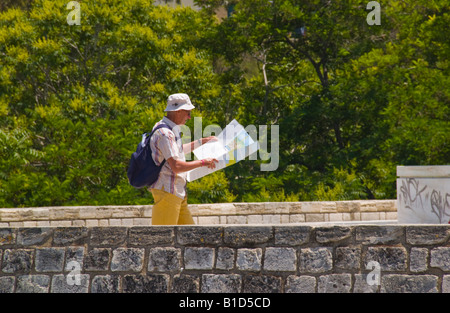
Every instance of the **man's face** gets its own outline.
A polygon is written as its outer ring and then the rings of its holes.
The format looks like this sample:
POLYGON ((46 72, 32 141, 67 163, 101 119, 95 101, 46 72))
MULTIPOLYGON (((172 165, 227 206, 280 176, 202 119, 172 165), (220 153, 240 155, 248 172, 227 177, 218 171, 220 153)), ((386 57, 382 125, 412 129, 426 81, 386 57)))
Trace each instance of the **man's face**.
POLYGON ((176 124, 181 125, 185 125, 185 124, 191 117, 190 113, 191 114, 190 110, 181 110, 177 111, 179 119, 178 123, 176 124))

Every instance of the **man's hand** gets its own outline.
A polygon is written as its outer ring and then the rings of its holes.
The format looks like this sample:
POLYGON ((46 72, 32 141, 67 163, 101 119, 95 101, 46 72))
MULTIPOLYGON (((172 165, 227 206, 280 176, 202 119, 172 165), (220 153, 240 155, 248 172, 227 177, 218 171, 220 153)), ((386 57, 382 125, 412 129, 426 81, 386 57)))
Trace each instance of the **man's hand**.
POLYGON ((216 163, 218 163, 218 160, 213 158, 207 158, 202 160, 202 166, 206 166, 211 169, 214 169, 216 166, 215 162, 216 163))
POLYGON ((202 138, 202 144, 204 144, 210 141, 218 141, 218 138, 215 136, 208 136, 210 137, 206 137, 202 138))

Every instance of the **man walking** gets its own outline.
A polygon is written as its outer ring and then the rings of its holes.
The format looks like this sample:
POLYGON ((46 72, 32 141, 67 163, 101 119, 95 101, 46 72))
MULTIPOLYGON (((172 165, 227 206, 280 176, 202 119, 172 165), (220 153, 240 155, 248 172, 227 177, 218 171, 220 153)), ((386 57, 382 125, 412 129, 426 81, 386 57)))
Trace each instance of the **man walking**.
POLYGON ((170 225, 195 224, 187 205, 186 184, 186 172, 199 167, 204 166, 211 168, 215 168, 215 164, 219 161, 211 158, 187 162, 185 158, 185 151, 191 151, 197 147, 211 140, 218 140, 213 136, 201 139, 183 145, 180 139, 180 131, 178 125, 184 125, 190 118, 190 111, 195 108, 192 104, 187 94, 181 93, 169 95, 167 102, 166 114, 161 121, 157 122, 154 127, 158 126, 162 123, 168 125, 170 129, 163 127, 155 131, 150 141, 152 153, 152 157, 156 165, 160 165, 165 158, 166 161, 160 172, 158 180, 149 187, 154 199, 154 204, 152 212, 152 225, 170 225))

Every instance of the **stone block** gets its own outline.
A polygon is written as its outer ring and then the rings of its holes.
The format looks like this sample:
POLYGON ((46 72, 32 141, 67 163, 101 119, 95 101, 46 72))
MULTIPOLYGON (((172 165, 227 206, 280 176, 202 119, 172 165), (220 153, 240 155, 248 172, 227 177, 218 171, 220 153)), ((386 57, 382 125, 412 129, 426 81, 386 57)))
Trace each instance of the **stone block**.
POLYGON ((265 203, 261 202, 249 203, 251 202, 247 203, 235 203, 236 211, 239 212, 244 212, 248 214, 257 214, 261 215, 266 213, 269 211, 267 211, 265 203))
POLYGON ((368 247, 365 257, 365 264, 367 264, 371 261, 375 261, 379 263, 381 271, 402 271, 406 270, 407 266, 407 253, 405 247, 368 247))
MULTIPOLYGON (((109 226, 122 226, 122 219, 116 218, 110 218, 112 219, 108 219, 108 222, 109 226)), ((97 220, 89 220, 93 222, 91 223, 97 223, 97 220)))
POLYGON ((433 275, 414 275, 392 274, 387 275, 381 275, 381 285, 380 292, 385 293, 438 293, 437 283, 438 285, 438 277, 433 275))
POLYGON ((216 266, 217 269, 228 270, 233 269, 234 267, 234 259, 235 253, 234 249, 229 248, 225 247, 219 247, 217 251, 217 255, 216 266))
POLYGON ((281 277, 271 276, 267 276, 245 275, 243 281, 243 293, 280 293, 282 284, 281 283, 281 277))
POLYGON ((158 247, 154 248, 151 248, 149 252, 148 267, 148 271, 153 272, 175 272, 180 271, 181 267, 181 251, 179 248, 169 247, 158 247))
POLYGON ((243 246, 249 247, 258 244, 266 243, 273 239, 273 228, 270 226, 252 226, 228 226, 224 227, 224 243, 229 245, 238 247, 243 246))
POLYGON ((300 253, 299 264, 300 264, 299 268, 301 273, 321 273, 326 272, 331 270, 333 266, 332 253, 332 248, 326 247, 315 247, 313 248, 309 248, 301 249, 300 253))
POLYGON ((14 287, 16 278, 13 276, 0 276, 0 294, 9 293, 13 293, 14 291, 14 287))
POLYGON ((78 245, 82 245, 87 243, 88 235, 88 227, 59 227, 55 229, 53 236, 53 244, 59 246, 78 245))
POLYGON ((280 224, 281 222, 281 215, 277 214, 279 215, 269 214, 264 214, 266 215, 262 215, 262 223, 265 224, 280 224))
MULTIPOLYGON (((441 289, 442 293, 450 293, 450 275, 444 275, 442 279, 442 287, 441 289)), ((0 281, 0 285, 1 287, 1 283, 0 281)))
POLYGON ((16 249, 12 250, 7 248, 3 253, 2 271, 5 273, 28 273, 31 271, 33 260, 34 250, 28 249, 16 249))
POLYGON ((425 272, 428 268, 427 263, 428 265, 428 261, 429 253, 427 248, 420 248, 412 247, 410 253, 410 270, 413 272, 425 272))
POLYGON ((80 207, 78 210, 78 219, 97 219, 97 211, 96 207, 80 207))
POLYGON ((24 225, 24 223, 22 222, 9 222, 9 227, 18 228, 23 227, 24 225))
MULTIPOLYGON (((72 222, 72 226, 78 227, 82 227, 87 226, 86 224, 86 220, 73 220, 72 222)), ((98 226, 97 224, 96 226, 98 226)))
POLYGON ((184 259, 185 269, 204 270, 208 270, 213 268, 214 262, 214 249, 207 247, 186 247, 184 253, 184 259))
POLYGON ((301 213, 318 213, 322 212, 322 209, 323 205, 321 201, 316 201, 318 202, 302 202, 301 205, 301 213))
POLYGON ((242 271, 260 271, 261 269, 262 253, 262 249, 261 248, 251 249, 247 249, 243 248, 237 250, 237 254, 236 265, 237 269, 241 270, 242 271))
POLYGON ((304 214, 291 214, 289 217, 289 223, 302 223, 306 222, 306 219, 304 214))
POLYGON ((166 244, 174 244, 174 227, 168 226, 155 226, 151 227, 141 226, 136 226, 129 229, 129 237, 128 241, 130 245, 141 246, 161 245, 166 244))
POLYGON ((199 291, 199 277, 192 275, 188 275, 181 274, 177 275, 174 275, 172 282, 172 292, 175 293, 198 293, 199 291))
POLYGON ((355 238, 357 242, 364 244, 390 244, 401 243, 404 238, 404 228, 400 226, 366 225, 362 226, 355 226, 355 238))
POLYGON ((291 209, 291 204, 287 202, 265 202, 264 205, 264 210, 265 214, 269 213, 270 214, 289 214, 289 213, 291 209))
POLYGON ((23 275, 18 277, 17 284, 16 293, 48 293, 50 285, 50 277, 47 275, 23 275))
POLYGON ((336 268, 341 269, 350 270, 348 271, 357 270, 360 268, 361 249, 358 247, 337 247, 336 250, 335 262, 334 263, 336 268))
POLYGON ((89 271, 107 271, 109 268, 110 261, 111 255, 111 249, 109 248, 93 248, 95 249, 90 250, 85 257, 83 264, 83 266, 84 270, 89 271))
POLYGON ((305 244, 309 241, 312 227, 308 226, 294 226, 296 227, 288 226, 274 226, 274 239, 275 245, 282 245, 293 246, 305 244))
POLYGON ((121 219, 121 225, 124 226, 130 227, 134 225, 134 218, 123 218, 125 219, 121 219))
POLYGON ((302 203, 304 202, 290 202, 285 204, 288 204, 289 211, 288 212, 289 215, 294 215, 298 214, 303 213, 302 210, 302 203))
POLYGON ((16 242, 16 230, 12 228, 1 228, 0 231, 0 246, 11 245, 15 244, 16 242))
POLYGON ((70 271, 74 270, 74 263, 70 263, 72 262, 76 262, 75 265, 77 267, 79 266, 80 269, 83 268, 84 256, 85 248, 83 247, 67 247, 66 250, 66 262, 65 271, 70 271))
POLYGON ((360 215, 360 220, 363 221, 367 221, 380 220, 381 218, 381 213, 379 212, 361 212, 360 215))
POLYGON ((111 262, 111 269, 113 272, 120 271, 138 272, 142 270, 144 261, 144 249, 138 248, 118 248, 113 250, 113 254, 111 262))
POLYGON ((449 272, 450 270, 450 247, 445 246, 447 247, 439 247, 433 248, 430 252, 430 266, 439 268, 445 272, 449 272))
POLYGON ((319 201, 320 205, 320 210, 316 212, 325 213, 334 213, 338 212, 336 202, 334 201, 319 201))
POLYGON ((247 224, 262 224, 262 215, 248 215, 247 218, 247 224))
POLYGON ((110 226, 112 225, 109 225, 109 220, 107 219, 100 219, 98 220, 98 224, 97 226, 105 227, 110 226))
POLYGON ((391 220, 396 221, 398 219, 397 212, 385 212, 385 220, 391 220))
POLYGON ((302 275, 304 276, 297 276, 291 275, 287 277, 286 282, 285 289, 285 293, 314 293, 316 289, 316 278, 312 276, 302 275))
POLYGON ((48 247, 50 248, 37 248, 35 254, 35 268, 37 272, 62 272, 64 263, 65 252, 65 248, 54 248, 48 247))
POLYGON ((200 226, 176 226, 177 234, 177 242, 182 245, 197 245, 214 244, 218 244, 222 243, 223 239, 223 227, 200 226))
POLYGON ((310 222, 325 222, 325 217, 326 213, 309 213, 305 214, 305 221, 309 223, 310 222))
POLYGON ((105 247, 106 246, 117 246, 122 244, 126 242, 127 234, 127 227, 94 227, 91 229, 90 240, 90 245, 93 246, 105 247))
POLYGON ((224 224, 247 224, 247 216, 243 215, 237 215, 235 216, 226 216, 226 223, 224 224))
POLYGON ((329 217, 328 218, 330 222, 340 222, 344 221, 344 213, 329 213, 329 217))
POLYGON ((94 293, 120 293, 121 277, 118 275, 97 275, 92 279, 91 286, 91 292, 94 293))
POLYGON ((201 293, 238 293, 241 291, 242 279, 241 275, 235 274, 203 274, 202 276, 201 293))
POLYGON ((124 293, 167 293, 169 286, 169 276, 165 274, 151 274, 143 275, 139 274, 137 275, 125 275, 122 280, 122 287, 124 293))
POLYGON ((319 293, 349 293, 351 290, 351 274, 331 274, 329 275, 323 275, 318 278, 318 289, 317 287, 319 293))
POLYGON ((79 274, 79 280, 73 280, 69 279, 64 275, 54 275, 52 279, 51 288, 51 293, 88 293, 89 289, 90 274, 79 274))
POLYGON ((292 248, 284 247, 269 247, 265 249, 264 260, 264 270, 278 272, 278 271, 282 272, 289 271, 295 271, 297 267, 297 263, 296 250, 292 248))
POLYGON ((14 208, 6 208, 0 210, 0 220, 5 222, 20 221, 21 221, 23 217, 21 215, 20 209, 14 208))
POLYGON ((71 227, 72 225, 72 221, 70 220, 59 220, 53 221, 54 220, 50 221, 50 226, 53 227, 71 227))
POLYGON ((338 201, 337 200, 336 205, 337 212, 344 213, 353 213, 360 212, 360 201, 338 201))
POLYGON ((54 207, 49 209, 49 219, 52 220, 71 220, 80 219, 80 209, 77 207, 54 207))
POLYGON ((198 225, 215 225, 220 224, 220 217, 218 216, 199 216, 198 219, 198 225))
POLYGON ((315 229, 315 233, 316 241, 320 243, 337 242, 351 237, 351 229, 350 227, 340 226, 332 226, 330 227, 318 227, 315 229))
POLYGON ((353 293, 374 293, 378 292, 379 286, 379 284, 372 284, 374 283, 369 284, 367 281, 367 274, 354 274, 355 280, 353 288, 353 293))
POLYGON ((359 206, 360 211, 363 212, 375 212, 380 211, 379 205, 379 201, 369 200, 365 200, 367 201, 359 201, 360 205, 359 206))
MULTIPOLYGON (((191 210, 192 214, 198 213, 196 214, 199 215, 206 216, 215 215, 235 215, 242 210, 241 206, 238 210, 236 207, 242 205, 239 203, 236 204, 230 203, 222 203, 218 204, 206 204, 188 205, 191 210)), ((244 205, 247 206, 246 202, 244 205)))
POLYGON ((43 228, 33 227, 31 228, 22 228, 18 229, 17 236, 17 245, 24 246, 41 245, 49 239, 53 233, 53 228, 43 228))
MULTIPOLYGON (((133 225, 138 226, 150 226, 151 224, 151 219, 149 218, 134 218, 133 221, 133 225)), ((103 225, 98 225, 101 226, 103 225)))
POLYGON ((411 244, 416 245, 428 245, 446 243, 450 235, 450 227, 443 225, 436 226, 430 225, 425 226, 417 226, 409 227, 411 226, 406 227, 406 241, 411 244))
POLYGON ((282 214, 281 217, 281 224, 285 224, 289 223, 290 217, 288 214, 282 214))
POLYGON ((128 218, 136 218, 144 216, 140 206, 107 206, 105 207, 98 207, 97 210, 97 218, 106 218, 110 217, 115 218, 115 217, 123 219, 128 218))

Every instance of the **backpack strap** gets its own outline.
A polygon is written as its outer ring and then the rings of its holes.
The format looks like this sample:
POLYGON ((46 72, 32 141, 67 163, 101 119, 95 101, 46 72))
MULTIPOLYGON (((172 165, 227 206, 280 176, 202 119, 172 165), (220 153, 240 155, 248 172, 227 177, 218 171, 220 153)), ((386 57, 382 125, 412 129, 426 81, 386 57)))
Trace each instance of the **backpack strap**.
POLYGON ((150 134, 150 138, 152 136, 155 131, 161 128, 167 128, 171 130, 173 129, 168 125, 164 123, 162 123, 160 124, 154 128, 150 134))
MULTIPOLYGON (((153 135, 155 131, 161 128, 167 128, 171 130, 173 129, 168 125, 164 123, 161 123, 153 129, 151 133, 145 133, 143 136, 143 145, 145 146, 147 139, 148 137, 148 144, 150 144, 150 140, 153 135)), ((161 167, 165 164, 166 160, 167 159, 163 159, 163 160, 159 166, 161 167)), ((174 133, 176 140, 177 138, 177 137, 174 133)))
POLYGON ((148 133, 148 132, 143 134, 141 143, 144 148, 146 144, 147 144, 153 135, 155 131, 161 128, 167 128, 171 130, 173 129, 168 125, 163 123, 161 123, 152 130, 152 132, 148 133))

